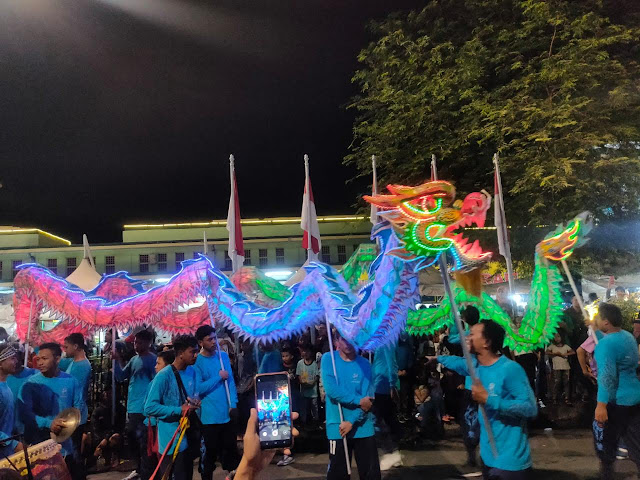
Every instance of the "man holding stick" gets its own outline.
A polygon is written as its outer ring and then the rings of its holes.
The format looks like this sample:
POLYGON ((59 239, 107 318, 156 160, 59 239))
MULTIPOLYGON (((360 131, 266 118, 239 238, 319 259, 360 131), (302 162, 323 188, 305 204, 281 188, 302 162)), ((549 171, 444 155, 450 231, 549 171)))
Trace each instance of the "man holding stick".
MULTIPOLYGON (((471 327, 468 339, 470 353, 474 355, 473 361, 478 379, 473 383, 471 391, 473 400, 484 406, 495 441, 498 455, 494 455, 485 423, 480 421, 480 454, 484 464, 483 474, 485 480, 525 480, 531 478, 531 468, 532 464, 528 439, 527 420, 536 416, 537 412, 535 397, 522 366, 500 354, 505 333, 503 328, 491 320, 483 320, 471 327)), ((436 360, 444 366, 465 376, 470 374, 464 358, 451 356, 439 356, 430 358, 436 360)))
POLYGON ((349 480, 343 438, 347 438, 349 462, 353 451, 361 480, 381 480, 381 474, 374 433, 374 420, 370 411, 373 405, 374 390, 369 362, 357 354, 356 349, 335 331, 334 337, 337 351, 325 353, 322 358, 321 367, 322 380, 326 394, 326 429, 329 442, 329 465, 326 480, 349 480), (338 381, 332 367, 333 359, 336 364, 336 371, 340 373, 338 381), (344 419, 341 421, 339 409, 341 405, 344 419))

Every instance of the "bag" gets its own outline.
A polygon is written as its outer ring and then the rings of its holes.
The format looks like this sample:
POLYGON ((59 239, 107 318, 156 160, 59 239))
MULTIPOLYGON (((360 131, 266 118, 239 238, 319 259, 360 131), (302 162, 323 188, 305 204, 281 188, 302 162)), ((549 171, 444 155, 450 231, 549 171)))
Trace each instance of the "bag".
POLYGON ((157 427, 152 425, 152 417, 148 417, 147 440, 147 456, 152 457, 158 457, 160 453, 159 451, 159 447, 157 431, 157 427))
MULTIPOLYGON (((185 436, 188 444, 187 451, 192 459, 200 457, 201 429, 202 424, 200 419, 197 414, 194 413, 189 415, 189 426, 186 432, 185 436)), ((180 391, 181 401, 183 404, 187 401, 188 397, 185 387, 178 371, 172 364, 171 366, 174 374, 180 391)))

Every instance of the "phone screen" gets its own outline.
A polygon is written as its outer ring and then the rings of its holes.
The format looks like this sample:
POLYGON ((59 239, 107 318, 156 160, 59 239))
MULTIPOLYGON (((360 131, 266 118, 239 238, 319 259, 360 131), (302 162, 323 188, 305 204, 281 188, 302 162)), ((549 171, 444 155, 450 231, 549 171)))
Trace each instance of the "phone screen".
POLYGON ((273 374, 256 375, 256 400, 258 419, 258 432, 262 449, 286 447, 291 446, 292 435, 291 430, 290 386, 287 373, 277 373, 273 374))

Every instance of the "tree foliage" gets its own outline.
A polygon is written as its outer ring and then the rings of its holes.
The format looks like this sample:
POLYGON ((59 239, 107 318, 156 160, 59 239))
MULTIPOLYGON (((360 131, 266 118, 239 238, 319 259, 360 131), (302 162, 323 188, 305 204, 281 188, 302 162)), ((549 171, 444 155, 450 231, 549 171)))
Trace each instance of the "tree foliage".
POLYGON ((371 26, 375 39, 359 55, 361 67, 352 78, 362 92, 350 104, 357 112, 352 149, 344 162, 357 164, 362 175, 371 173, 370 155, 378 155, 379 177, 383 182, 419 183, 428 177, 431 153, 437 155, 440 177, 453 180, 462 192, 492 187, 492 154, 499 151, 509 224, 555 224, 586 208, 596 212, 599 217, 637 217, 640 211, 640 14, 639 2, 627 0, 431 0, 422 11, 393 16, 371 26))

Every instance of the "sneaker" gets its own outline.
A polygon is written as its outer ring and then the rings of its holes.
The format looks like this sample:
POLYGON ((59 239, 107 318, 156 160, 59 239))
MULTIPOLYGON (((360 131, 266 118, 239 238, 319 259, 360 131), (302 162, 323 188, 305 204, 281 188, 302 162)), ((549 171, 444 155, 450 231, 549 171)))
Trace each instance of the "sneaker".
POLYGON ((228 472, 225 478, 225 480, 233 480, 235 476, 236 472, 236 470, 235 470, 228 472))
POLYGON ((295 462, 295 460, 293 456, 288 455, 284 455, 282 459, 277 463, 277 466, 287 466, 295 462))
POLYGON ((621 460, 628 458, 628 451, 626 448, 618 447, 616 455, 616 459, 621 460))
POLYGON ((394 452, 382 455, 380 459, 380 471, 386 471, 391 469, 391 468, 403 466, 402 458, 399 451, 394 451, 394 452))
POLYGON ((134 470, 126 477, 122 480, 135 480, 140 478, 140 476, 136 470, 134 470))
POLYGON ((544 402, 542 401, 544 400, 539 399, 538 402, 539 408, 543 409, 547 407, 546 406, 544 402))

